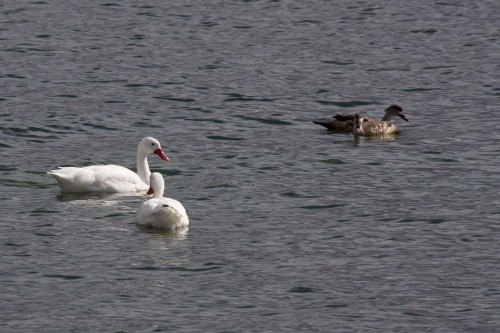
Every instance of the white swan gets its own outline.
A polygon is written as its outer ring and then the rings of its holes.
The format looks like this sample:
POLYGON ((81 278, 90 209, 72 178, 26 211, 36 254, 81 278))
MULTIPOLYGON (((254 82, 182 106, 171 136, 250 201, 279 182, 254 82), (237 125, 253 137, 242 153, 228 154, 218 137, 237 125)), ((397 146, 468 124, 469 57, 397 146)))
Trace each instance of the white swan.
POLYGON ((151 174, 147 160, 147 154, 157 154, 163 160, 168 161, 168 156, 162 151, 159 141, 151 137, 146 137, 140 141, 137 150, 137 173, 119 165, 96 165, 84 167, 63 167, 46 172, 56 179, 60 187, 63 192, 104 192, 109 193, 146 191, 149 187, 149 178, 151 174))
POLYGON ((171 229, 183 227, 187 227, 189 224, 189 220, 185 209, 181 203, 174 199, 163 197, 165 186, 163 176, 157 172, 153 172, 150 177, 150 184, 151 188, 148 192, 149 195, 153 189, 154 193, 154 197, 142 203, 137 213, 136 218, 136 223, 149 227, 167 229, 171 229))

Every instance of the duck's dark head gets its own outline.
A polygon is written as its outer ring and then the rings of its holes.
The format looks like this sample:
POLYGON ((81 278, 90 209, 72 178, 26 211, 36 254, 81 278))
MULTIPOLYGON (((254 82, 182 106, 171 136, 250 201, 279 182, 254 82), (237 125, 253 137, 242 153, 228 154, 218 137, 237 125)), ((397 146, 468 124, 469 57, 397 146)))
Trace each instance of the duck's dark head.
POLYGON ((354 116, 354 128, 356 129, 360 129, 361 127, 362 121, 363 123, 363 118, 360 113, 356 113, 354 116))
POLYGON ((405 121, 409 121, 403 112, 403 108, 400 105, 394 104, 392 105, 391 105, 385 110, 386 114, 386 115, 390 115, 390 117, 397 116, 405 120, 405 121))

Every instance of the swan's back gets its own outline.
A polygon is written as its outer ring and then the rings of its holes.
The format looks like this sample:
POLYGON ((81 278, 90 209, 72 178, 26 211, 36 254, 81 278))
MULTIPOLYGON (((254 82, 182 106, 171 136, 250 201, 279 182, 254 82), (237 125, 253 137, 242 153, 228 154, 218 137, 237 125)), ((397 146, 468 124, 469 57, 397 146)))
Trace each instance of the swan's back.
POLYGON ((116 165, 97 165, 78 168, 80 167, 64 167, 52 170, 46 173, 55 178, 63 192, 106 192, 110 193, 121 192, 131 192, 144 191, 149 188, 148 184, 144 183, 137 174, 126 168, 116 165))
POLYGON ((162 197, 163 198, 153 198, 146 201, 140 206, 136 216, 137 223, 149 227, 165 229, 172 229, 181 227, 185 227, 189 225, 189 220, 185 209, 181 203, 174 199, 162 197))

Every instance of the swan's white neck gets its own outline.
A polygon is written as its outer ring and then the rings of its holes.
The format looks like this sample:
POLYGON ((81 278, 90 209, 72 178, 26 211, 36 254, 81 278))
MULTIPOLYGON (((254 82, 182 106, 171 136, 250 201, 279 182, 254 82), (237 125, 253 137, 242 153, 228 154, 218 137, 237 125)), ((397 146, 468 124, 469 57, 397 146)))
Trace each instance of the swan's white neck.
POLYGON ((150 177, 151 173, 149 167, 147 159, 148 154, 143 152, 140 148, 138 148, 137 153, 137 173, 143 182, 149 185, 150 183, 150 177))
POLYGON ((165 186, 164 182, 163 177, 160 179, 156 179, 152 182, 151 186, 152 186, 154 191, 153 196, 153 198, 162 198, 164 194, 165 186))
POLYGON ((162 198, 164 193, 164 187, 161 187, 161 188, 157 190, 155 187, 154 191, 153 196, 155 198, 162 198))

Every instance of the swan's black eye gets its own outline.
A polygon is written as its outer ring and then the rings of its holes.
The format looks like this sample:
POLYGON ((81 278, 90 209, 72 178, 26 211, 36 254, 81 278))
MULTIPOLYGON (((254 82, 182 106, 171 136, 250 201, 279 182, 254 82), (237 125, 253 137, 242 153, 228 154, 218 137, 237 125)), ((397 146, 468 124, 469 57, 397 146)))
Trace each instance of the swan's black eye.
POLYGON ((152 147, 153 146, 156 144, 152 143, 152 147))

